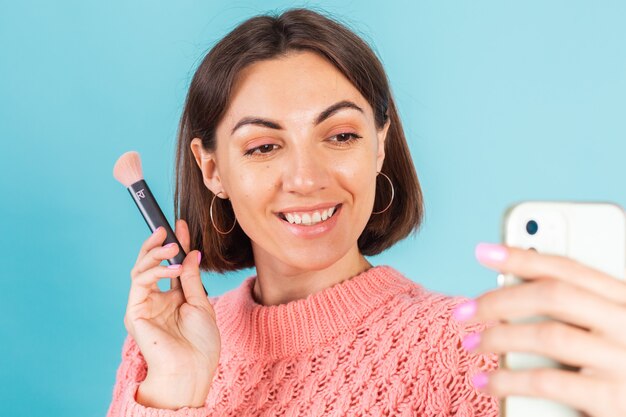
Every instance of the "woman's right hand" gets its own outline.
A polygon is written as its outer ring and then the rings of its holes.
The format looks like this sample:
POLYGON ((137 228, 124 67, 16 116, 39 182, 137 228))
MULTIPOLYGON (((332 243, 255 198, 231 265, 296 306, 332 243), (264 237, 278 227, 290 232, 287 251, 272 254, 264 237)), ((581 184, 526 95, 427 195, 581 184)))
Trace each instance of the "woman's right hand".
POLYGON ((177 220, 175 233, 187 255, 179 269, 160 265, 162 261, 173 258, 178 252, 178 244, 170 247, 161 246, 166 237, 165 228, 159 228, 143 244, 131 273, 131 286, 124 322, 127 330, 139 347, 148 367, 146 379, 140 385, 136 395, 136 401, 144 406, 173 409, 184 407, 199 407, 203 405, 219 360, 221 343, 215 313, 202 286, 199 267, 200 251, 189 252, 189 232, 185 220, 177 220), (163 278, 175 278, 179 275, 182 287, 173 283, 172 290, 162 292, 156 282, 163 278))

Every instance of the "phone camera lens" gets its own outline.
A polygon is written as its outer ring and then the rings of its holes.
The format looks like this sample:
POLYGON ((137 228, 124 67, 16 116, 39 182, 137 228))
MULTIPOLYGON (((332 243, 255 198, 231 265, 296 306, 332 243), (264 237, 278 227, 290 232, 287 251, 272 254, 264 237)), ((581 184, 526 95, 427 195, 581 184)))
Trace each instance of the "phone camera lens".
POLYGON ((537 233, 538 229, 538 225, 536 221, 532 220, 531 220, 527 222, 526 227, 526 231, 529 233, 527 234, 533 235, 537 233))

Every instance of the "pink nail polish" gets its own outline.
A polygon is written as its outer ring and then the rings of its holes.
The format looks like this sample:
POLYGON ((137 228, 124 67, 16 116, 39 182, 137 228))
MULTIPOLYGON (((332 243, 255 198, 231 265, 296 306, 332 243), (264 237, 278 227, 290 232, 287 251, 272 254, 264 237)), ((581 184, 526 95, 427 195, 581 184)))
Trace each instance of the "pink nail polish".
POLYGON ((166 268, 171 269, 177 269, 181 268, 181 265, 179 264, 172 264, 174 265, 170 265, 166 268))
POLYGON ((172 243, 170 243, 166 245, 163 246, 166 248, 170 248, 176 245, 176 243, 174 242, 172 243))
POLYGON ((485 243, 481 243, 476 246, 475 255, 478 261, 482 263, 493 264, 498 264, 504 262, 508 256, 508 252, 505 246, 494 244, 485 243))
POLYGON ((476 312, 477 307, 476 305, 476 301, 472 300, 467 302, 456 307, 453 313, 454 318, 459 321, 463 321, 467 320, 473 316, 476 312))
POLYGON ((462 343, 462 347, 467 350, 471 351, 477 347, 480 342, 480 334, 478 333, 470 333, 463 339, 462 343))
POLYGON ((484 388, 487 384, 488 380, 488 376, 484 373, 478 373, 472 378, 472 382, 475 388, 479 388, 477 389, 484 388))
POLYGON ((198 265, 200 265, 202 256, 201 252, 199 250, 198 255, 198 265))

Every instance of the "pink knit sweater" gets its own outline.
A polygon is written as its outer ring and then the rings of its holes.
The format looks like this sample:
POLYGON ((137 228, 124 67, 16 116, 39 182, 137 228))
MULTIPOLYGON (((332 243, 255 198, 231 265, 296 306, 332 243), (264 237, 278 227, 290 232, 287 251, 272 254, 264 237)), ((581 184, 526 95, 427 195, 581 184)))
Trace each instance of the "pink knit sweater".
POLYGON ((471 377, 479 371, 493 370, 497 365, 497 356, 490 354, 469 354, 461 346, 461 339, 467 333, 485 327, 460 325, 451 315, 453 308, 466 299, 429 292, 390 267, 379 266, 303 299, 276 306, 263 306, 254 302, 251 291, 255 277, 248 278, 236 289, 211 299, 215 309, 222 342, 222 349, 217 371, 204 407, 165 410, 142 406, 135 401, 137 387, 146 375, 147 367, 139 348, 129 335, 125 342, 107 417, 258 416, 437 416, 497 416, 497 399, 474 390, 471 377))

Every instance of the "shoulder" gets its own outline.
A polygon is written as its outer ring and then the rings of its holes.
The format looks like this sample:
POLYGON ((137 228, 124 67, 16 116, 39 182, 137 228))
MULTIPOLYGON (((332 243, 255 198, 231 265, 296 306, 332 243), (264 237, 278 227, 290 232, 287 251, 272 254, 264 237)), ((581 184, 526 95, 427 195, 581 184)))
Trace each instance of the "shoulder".
POLYGON ((496 399, 475 389, 471 381, 475 374, 495 370, 498 365, 498 356, 492 353, 477 353, 469 352, 463 348, 462 341, 467 334, 482 331, 493 323, 467 324, 456 320, 453 313, 456 307, 472 299, 466 297, 448 295, 429 290, 416 283, 411 290, 397 295, 392 303, 397 306, 398 321, 402 323, 403 344, 409 353, 408 360, 416 376, 413 394, 418 401, 426 400, 425 409, 431 407, 448 410, 446 415, 463 416, 496 416, 498 407, 496 399))
POLYGON ((427 363, 433 374, 453 374, 457 373, 466 374, 469 378, 478 372, 486 372, 496 369, 498 365, 498 355, 491 353, 474 353, 466 351, 462 345, 463 340, 469 333, 479 333, 495 323, 475 323, 469 324, 456 320, 454 316, 454 308, 472 299, 462 296, 452 296, 429 290, 415 282, 410 291, 397 294, 391 304, 396 306, 392 314, 392 320, 397 320, 398 326, 404 335, 404 342, 411 351, 420 352, 421 360, 427 363))
POLYGON ((480 332, 494 323, 483 323, 467 324, 457 321, 453 314, 456 307, 472 300, 464 296, 453 296, 430 290, 410 279, 398 271, 399 278, 407 281, 407 290, 396 294, 390 303, 397 306, 397 314, 401 314, 409 326, 416 330, 424 330, 437 335, 441 338, 448 339, 453 336, 462 337, 471 332, 480 332))

